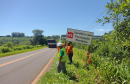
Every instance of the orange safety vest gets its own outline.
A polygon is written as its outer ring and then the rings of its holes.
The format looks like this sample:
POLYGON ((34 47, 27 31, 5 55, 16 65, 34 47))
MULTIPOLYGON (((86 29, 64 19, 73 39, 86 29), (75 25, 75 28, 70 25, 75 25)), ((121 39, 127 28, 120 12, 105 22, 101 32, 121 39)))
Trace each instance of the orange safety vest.
POLYGON ((67 47, 67 54, 72 53, 73 53, 73 49, 71 44, 70 46, 67 47))
POLYGON ((58 46, 57 45, 58 54, 60 50, 58 46))
POLYGON ((67 51, 68 46, 66 46, 65 50, 66 48, 66 53, 67 51))
POLYGON ((63 45, 61 46, 65 48, 65 44, 61 44, 63 45))
POLYGON ((87 52, 88 58, 87 56, 87 61, 88 65, 92 62, 90 58, 91 56, 89 52, 87 52))

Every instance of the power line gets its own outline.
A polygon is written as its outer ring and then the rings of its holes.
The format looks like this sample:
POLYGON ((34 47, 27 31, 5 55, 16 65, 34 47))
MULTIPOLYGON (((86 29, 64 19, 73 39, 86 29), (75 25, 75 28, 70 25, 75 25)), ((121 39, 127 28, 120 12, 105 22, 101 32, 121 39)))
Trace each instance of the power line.
MULTIPOLYGON (((97 26, 97 25, 101 23, 98 23, 96 24, 92 27, 91 26, 91 30, 97 26)), ((90 30, 89 28, 88 30, 90 30)), ((105 16, 106 18, 106 15, 105 16)), ((103 18, 102 17, 102 19, 103 19, 103 18)), ((105 26, 105 28, 106 28, 106 27, 105 26)))
MULTIPOLYGON (((93 23, 96 22, 97 19, 106 11, 106 9, 100 14, 99 17, 88 27, 85 30, 87 29, 89 30, 95 28, 98 24, 100 24, 100 23, 98 23, 92 26, 91 28, 89 28, 93 23), (88 28, 89 28, 89 29, 88 28)), ((114 0, 113 1, 114 2, 114 0)), ((116 0, 115 1, 116 1, 116 0)))
POLYGON ((105 9, 98 17, 91 25, 86 28, 85 30, 89 28, 94 22, 95 23, 100 16, 107 10, 105 9))
MULTIPOLYGON (((95 24, 91 29, 95 28, 99 23, 97 24, 95 24)), ((88 30, 90 30, 89 28, 88 30)))

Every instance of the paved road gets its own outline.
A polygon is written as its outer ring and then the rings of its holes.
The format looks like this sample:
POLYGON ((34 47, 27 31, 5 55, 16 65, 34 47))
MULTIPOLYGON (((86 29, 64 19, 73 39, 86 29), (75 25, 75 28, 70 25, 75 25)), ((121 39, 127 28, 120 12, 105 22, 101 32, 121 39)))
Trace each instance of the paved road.
POLYGON ((55 48, 44 48, 42 49, 29 52, 16 55, 14 55, 6 57, 0 58, 0 84, 31 84, 38 75, 43 69, 46 65, 56 52, 58 50, 55 48))

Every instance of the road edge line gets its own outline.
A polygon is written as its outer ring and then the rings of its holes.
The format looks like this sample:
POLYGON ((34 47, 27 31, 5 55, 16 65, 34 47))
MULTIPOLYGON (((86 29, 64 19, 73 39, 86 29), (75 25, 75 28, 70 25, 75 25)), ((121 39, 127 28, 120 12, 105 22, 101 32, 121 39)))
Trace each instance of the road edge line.
POLYGON ((51 59, 43 69, 40 73, 31 84, 37 84, 38 81, 45 71, 49 65, 56 54, 58 52, 56 52, 51 59))

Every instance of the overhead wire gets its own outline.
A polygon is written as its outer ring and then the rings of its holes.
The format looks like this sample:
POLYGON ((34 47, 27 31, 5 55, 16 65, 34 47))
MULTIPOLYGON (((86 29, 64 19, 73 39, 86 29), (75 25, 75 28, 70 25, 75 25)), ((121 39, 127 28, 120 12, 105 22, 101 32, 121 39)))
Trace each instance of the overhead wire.
POLYGON ((94 24, 97 20, 106 10, 106 8, 98 17, 92 24, 88 26, 85 30, 89 28, 90 28, 90 26, 94 24))
MULTIPOLYGON (((100 16, 106 11, 106 9, 98 17, 92 24, 90 24, 85 30, 87 29, 89 30, 95 28, 98 24, 100 24, 100 23, 94 24, 100 16), (94 25, 93 24, 94 24, 94 25), (92 25, 93 25, 93 26, 92 25)), ((114 3, 114 0, 113 0, 114 3)), ((115 1, 116 1, 116 0, 115 1)))

